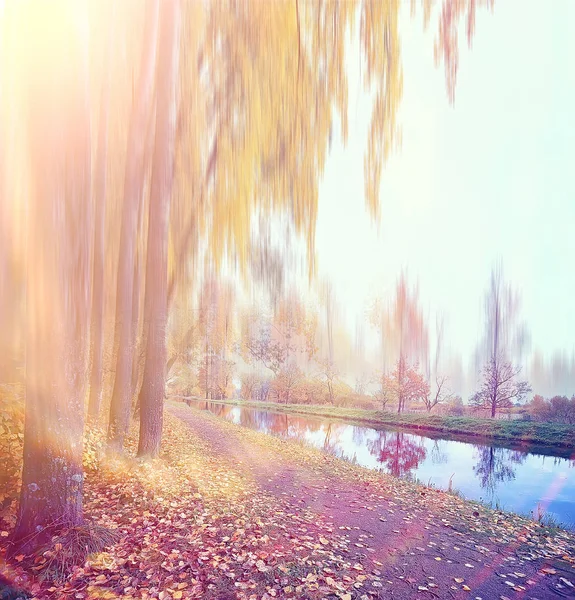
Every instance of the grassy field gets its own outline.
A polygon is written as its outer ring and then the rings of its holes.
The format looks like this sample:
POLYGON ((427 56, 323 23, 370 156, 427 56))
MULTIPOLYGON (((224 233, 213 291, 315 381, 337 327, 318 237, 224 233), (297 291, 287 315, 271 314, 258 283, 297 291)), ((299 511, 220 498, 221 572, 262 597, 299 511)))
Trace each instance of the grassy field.
MULTIPOLYGON (((572 455, 568 450, 575 450, 575 426, 552 423, 544 423, 515 420, 499 420, 469 417, 427 415, 406 413, 399 415, 395 413, 372 410, 354 409, 335 406, 267 403, 239 400, 215 400, 214 402, 241 406, 280 413, 298 414, 335 419, 374 426, 390 426, 404 429, 417 430, 431 434, 440 434, 444 437, 470 437, 487 441, 504 442, 516 445, 563 449, 562 455, 572 455)), ((191 398, 198 401, 205 401, 201 398, 191 398)))

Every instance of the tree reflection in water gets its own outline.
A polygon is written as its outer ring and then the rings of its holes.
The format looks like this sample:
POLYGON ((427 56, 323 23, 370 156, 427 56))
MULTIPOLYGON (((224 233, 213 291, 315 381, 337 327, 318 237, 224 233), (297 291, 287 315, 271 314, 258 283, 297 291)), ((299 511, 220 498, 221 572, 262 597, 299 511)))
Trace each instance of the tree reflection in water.
POLYGON ((426 455, 426 449, 423 443, 413 436, 399 432, 379 431, 376 440, 368 440, 368 448, 371 454, 375 456, 378 462, 392 475, 396 477, 405 477, 411 475, 411 471, 417 467, 421 461, 425 459, 426 455))
POLYGON ((478 456, 478 460, 473 469, 474 473, 478 476, 482 488, 487 490, 491 494, 495 493, 498 483, 515 480, 515 467, 524 462, 527 455, 523 452, 510 450, 504 448, 484 447, 477 447, 478 456))
POLYGON ((347 454, 340 439, 340 436, 343 429, 342 426, 338 426, 328 422, 325 432, 325 435, 322 447, 323 451, 335 457, 341 458, 355 462, 356 458, 355 452, 352 457, 347 454))
POLYGON ((442 443, 438 440, 435 440, 431 451, 431 455, 432 463, 436 465, 442 464, 446 464, 449 458, 446 452, 444 451, 442 443))

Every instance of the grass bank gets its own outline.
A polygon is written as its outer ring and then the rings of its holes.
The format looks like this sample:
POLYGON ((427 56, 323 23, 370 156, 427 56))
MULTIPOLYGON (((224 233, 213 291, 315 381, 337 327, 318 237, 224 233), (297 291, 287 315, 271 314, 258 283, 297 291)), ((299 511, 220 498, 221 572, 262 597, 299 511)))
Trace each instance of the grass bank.
MULTIPOLYGON (((282 413, 296 414, 342 420, 349 422, 374 426, 394 427, 434 434, 440 434, 444 437, 471 437, 477 440, 499 442, 522 446, 536 446, 542 449, 557 449, 562 456, 571 456, 570 450, 575 450, 575 426, 552 423, 544 423, 514 420, 507 421, 481 418, 412 414, 399 414, 388 412, 321 405, 281 404, 270 402, 266 403, 240 400, 214 400, 214 402, 282 413)), ((194 400, 205 401, 201 398, 190 398, 194 400)))

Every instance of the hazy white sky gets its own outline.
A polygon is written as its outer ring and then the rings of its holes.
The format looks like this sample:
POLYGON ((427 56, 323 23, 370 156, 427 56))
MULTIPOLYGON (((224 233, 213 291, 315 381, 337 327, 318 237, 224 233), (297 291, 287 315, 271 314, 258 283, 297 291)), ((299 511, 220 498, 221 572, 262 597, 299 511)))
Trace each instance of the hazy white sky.
POLYGON ((481 333, 483 295, 492 265, 501 258, 506 276, 523 295, 522 317, 528 322, 533 346, 548 354, 560 349, 571 351, 575 345, 575 312, 573 308, 575 257, 575 0, 496 0, 493 12, 479 10, 472 50, 468 51, 462 28, 459 71, 454 108, 447 101, 443 69, 434 67, 433 50, 437 12, 424 34, 421 15, 411 21, 406 1, 401 26, 404 79, 404 94, 400 116, 404 141, 383 172, 381 192, 381 227, 373 225, 364 207, 363 159, 370 113, 369 99, 360 91, 358 54, 352 51, 349 66, 350 87, 349 140, 345 150, 337 140, 332 149, 321 188, 316 241, 319 273, 331 277, 351 328, 365 308, 365 300, 381 290, 392 290, 399 272, 405 266, 410 282, 418 280, 423 308, 434 322, 435 311, 443 311, 447 320, 447 342, 468 359, 481 333))

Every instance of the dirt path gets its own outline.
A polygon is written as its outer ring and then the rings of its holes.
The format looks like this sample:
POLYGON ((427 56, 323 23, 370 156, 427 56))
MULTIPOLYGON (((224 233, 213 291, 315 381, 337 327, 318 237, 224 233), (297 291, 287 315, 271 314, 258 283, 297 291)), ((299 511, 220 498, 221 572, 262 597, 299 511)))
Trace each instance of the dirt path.
MULTIPOLYGON (((166 408, 207 442, 212 451, 243 477, 254 482, 275 501, 289 507, 292 511, 311 510, 341 534, 346 557, 362 564, 365 570, 381 577, 381 587, 373 589, 369 597, 390 598, 481 598, 485 600, 508 598, 542 599, 563 597, 575 598, 575 554, 573 537, 561 532, 553 534, 538 525, 524 519, 492 511, 445 493, 407 483, 354 466, 316 451, 232 424, 210 414, 181 404, 170 402, 166 408)), ((367 592, 358 590, 357 599, 367 592)))

